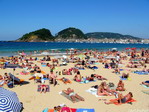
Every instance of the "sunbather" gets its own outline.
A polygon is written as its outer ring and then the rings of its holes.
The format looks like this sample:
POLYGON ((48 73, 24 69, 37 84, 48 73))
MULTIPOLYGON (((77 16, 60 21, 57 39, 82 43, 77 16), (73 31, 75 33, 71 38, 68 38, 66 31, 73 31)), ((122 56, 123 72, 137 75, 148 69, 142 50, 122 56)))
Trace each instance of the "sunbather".
POLYGON ((147 86, 148 88, 149 86, 149 81, 145 81, 143 82, 142 83, 142 84, 147 86))
POLYGON ((67 78, 63 77, 60 79, 58 80, 61 80, 64 84, 71 83, 71 81, 67 78))
POLYGON ((124 84, 122 81, 123 80, 120 80, 117 86, 116 91, 125 91, 124 84))
POLYGON ((75 93, 73 89, 69 88, 66 89, 68 90, 65 90, 61 91, 67 95, 69 95, 73 103, 77 102, 76 101, 76 99, 81 100, 79 101, 84 101, 84 98, 83 98, 76 93, 75 93))
POLYGON ((132 99, 133 95, 130 91, 127 95, 123 96, 122 94, 118 93, 117 92, 118 96, 118 99, 117 100, 113 100, 112 102, 112 100, 109 102, 105 102, 105 104, 110 104, 119 103, 120 104, 125 103, 130 100, 132 99))
POLYGON ((112 95, 107 91, 107 87, 105 87, 105 82, 102 82, 98 87, 97 91, 97 95, 100 96, 105 96, 112 95))
POLYGON ((95 74, 91 74, 91 77, 94 77, 98 79, 99 80, 108 80, 100 75, 95 74))
POLYGON ((122 78, 128 78, 129 77, 129 73, 123 73, 122 76, 122 78))
POLYGON ((76 76, 75 74, 74 80, 78 82, 81 82, 82 78, 82 77, 79 71, 78 71, 76 76))
POLYGON ((46 93, 46 89, 47 89, 45 84, 43 83, 41 83, 40 86, 41 87, 40 92, 41 94, 42 92, 46 93))

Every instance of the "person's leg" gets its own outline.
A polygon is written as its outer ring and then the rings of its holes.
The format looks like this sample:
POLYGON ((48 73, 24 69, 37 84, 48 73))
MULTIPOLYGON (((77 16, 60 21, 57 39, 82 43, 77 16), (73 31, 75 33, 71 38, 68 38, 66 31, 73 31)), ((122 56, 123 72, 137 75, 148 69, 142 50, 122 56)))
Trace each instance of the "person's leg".
POLYGON ((46 93, 46 88, 47 90, 46 86, 44 87, 43 88, 43 92, 46 93))
POLYGON ((75 94, 75 97, 80 100, 83 101, 84 101, 84 98, 83 98, 77 94, 75 94))
POLYGON ((76 101, 75 96, 71 95, 73 96, 70 96, 71 99, 74 104, 76 101))
POLYGON ((43 89, 42 85, 41 88, 40 93, 42 93, 43 89))

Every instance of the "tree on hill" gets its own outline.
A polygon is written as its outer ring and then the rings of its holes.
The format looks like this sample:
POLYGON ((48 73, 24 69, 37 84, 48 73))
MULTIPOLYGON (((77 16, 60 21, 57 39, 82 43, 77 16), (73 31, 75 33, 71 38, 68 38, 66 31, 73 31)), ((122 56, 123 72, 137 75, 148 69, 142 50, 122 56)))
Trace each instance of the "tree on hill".
POLYGON ((69 28, 67 28, 57 33, 56 38, 69 39, 86 39, 87 38, 83 32, 79 29, 71 27, 69 28))
POLYGON ((54 38, 51 33, 50 30, 43 28, 44 29, 40 29, 29 33, 27 33, 17 40, 20 41, 28 41, 26 42, 31 41, 47 41, 54 40, 54 38))

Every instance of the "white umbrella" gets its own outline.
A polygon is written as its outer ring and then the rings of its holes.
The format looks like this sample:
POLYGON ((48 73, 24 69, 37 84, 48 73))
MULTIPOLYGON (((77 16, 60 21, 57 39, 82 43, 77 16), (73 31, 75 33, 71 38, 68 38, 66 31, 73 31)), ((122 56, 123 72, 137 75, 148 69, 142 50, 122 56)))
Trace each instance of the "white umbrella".
POLYGON ((62 57, 66 59, 68 57, 66 55, 62 55, 64 56, 62 57))
POLYGON ((45 55, 50 55, 50 53, 48 52, 43 52, 40 54, 45 55))
POLYGON ((93 58, 89 59, 89 61, 98 61, 98 59, 96 58, 93 58))

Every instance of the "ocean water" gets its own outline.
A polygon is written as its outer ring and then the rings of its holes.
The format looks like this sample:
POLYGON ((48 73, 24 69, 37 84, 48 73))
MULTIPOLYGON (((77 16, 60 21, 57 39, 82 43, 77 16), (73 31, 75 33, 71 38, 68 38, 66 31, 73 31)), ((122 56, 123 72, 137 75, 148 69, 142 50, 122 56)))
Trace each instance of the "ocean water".
POLYGON ((133 48, 133 47, 140 48, 145 48, 149 49, 149 44, 127 44, 111 43, 74 43, 58 42, 0 42, 0 56, 6 56, 17 55, 18 53, 18 51, 23 51, 27 53, 29 53, 36 50, 36 51, 43 50, 48 50, 57 49, 61 51, 62 52, 64 52, 66 48, 67 49, 73 48, 80 49, 93 49, 104 50, 108 50, 112 48, 118 48, 116 49, 120 50, 124 49, 128 47, 133 48))

